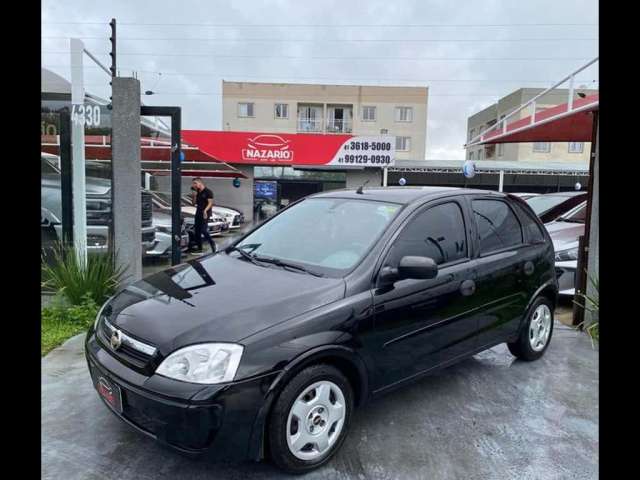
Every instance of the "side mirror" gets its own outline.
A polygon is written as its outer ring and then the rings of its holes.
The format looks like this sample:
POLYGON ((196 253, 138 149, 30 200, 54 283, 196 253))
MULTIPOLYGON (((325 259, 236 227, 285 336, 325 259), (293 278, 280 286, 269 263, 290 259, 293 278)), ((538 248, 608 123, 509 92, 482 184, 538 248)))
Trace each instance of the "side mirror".
POLYGON ((436 263, 432 258, 417 256, 406 256, 401 258, 398 268, 397 267, 399 279, 431 279, 436 277, 438 273, 438 267, 436 263))
POLYGON ((417 256, 406 256, 401 258, 398 268, 385 265, 380 272, 379 279, 380 285, 390 285, 399 280, 406 279, 431 279, 437 277, 438 271, 438 267, 436 263, 432 258, 417 256))

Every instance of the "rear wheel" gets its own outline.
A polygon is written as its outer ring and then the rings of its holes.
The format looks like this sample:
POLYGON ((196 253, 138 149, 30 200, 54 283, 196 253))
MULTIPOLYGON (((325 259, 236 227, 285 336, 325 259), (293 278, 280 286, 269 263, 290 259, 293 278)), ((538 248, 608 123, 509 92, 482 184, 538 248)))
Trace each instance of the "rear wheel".
POLYGON ((345 376, 335 367, 320 364, 311 366, 301 371, 286 385, 275 404, 269 423, 269 442, 272 459, 277 466, 290 473, 303 473, 316 468, 327 462, 340 447, 346 436, 353 406, 353 395, 351 386, 345 376))
POLYGON ((526 322, 521 331, 518 339, 514 342, 507 344, 511 353, 518 358, 528 361, 532 361, 541 357, 547 349, 551 339, 553 330, 553 304, 545 297, 539 297, 533 304, 529 311, 526 322))

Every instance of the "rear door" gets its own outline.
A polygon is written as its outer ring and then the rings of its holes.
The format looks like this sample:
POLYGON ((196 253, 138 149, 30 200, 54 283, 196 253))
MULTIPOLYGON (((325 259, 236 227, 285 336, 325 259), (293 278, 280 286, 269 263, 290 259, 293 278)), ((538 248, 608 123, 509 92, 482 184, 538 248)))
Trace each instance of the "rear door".
POLYGON ((521 222, 506 198, 494 196, 476 196, 468 198, 474 218, 476 261, 476 290, 479 312, 479 333, 478 337, 479 347, 503 341, 513 335, 517 330, 528 300, 528 295, 525 280, 535 268, 526 243, 521 222))
POLYGON ((376 372, 373 390, 379 390, 425 371, 473 349, 477 330, 477 321, 469 312, 473 307, 473 284, 474 272, 469 241, 469 227, 471 219, 461 200, 446 199, 422 208, 412 215, 402 228, 385 254, 381 267, 388 266, 396 267, 403 256, 413 255, 430 257, 439 264, 439 272, 436 278, 427 280, 411 279, 400 280, 389 286, 374 289, 374 344, 371 349, 375 354, 376 372))

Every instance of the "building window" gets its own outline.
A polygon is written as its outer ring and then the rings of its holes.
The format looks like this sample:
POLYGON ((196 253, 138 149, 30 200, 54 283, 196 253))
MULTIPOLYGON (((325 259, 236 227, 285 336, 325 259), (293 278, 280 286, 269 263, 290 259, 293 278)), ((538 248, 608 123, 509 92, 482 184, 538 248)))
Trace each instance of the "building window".
POLYGON ((413 107, 398 106, 400 107, 396 107, 395 114, 395 118, 396 122, 413 122, 413 107))
POLYGON ((475 128, 472 128, 470 131, 469 136, 469 140, 472 140, 475 136, 475 130, 476 132, 475 128))
POLYGON ((534 142, 533 145, 533 152, 537 152, 546 153, 550 152, 550 142, 534 142))
POLYGON ((288 117, 288 104, 280 103, 276 103, 274 109, 275 107, 275 118, 278 119, 287 119, 288 117))
POLYGON ((401 136, 397 136, 396 139, 396 151, 410 151, 411 149, 411 137, 401 136))
POLYGON ((469 155, 469 159, 472 160, 474 159, 474 152, 472 151, 470 151, 468 155, 469 155))
POLYGON ((568 152, 571 153, 583 153, 584 146, 583 142, 569 142, 568 145, 568 152))
POLYGON ((363 106, 362 109, 362 120, 365 121, 376 121, 376 107, 374 106, 363 106))
POLYGON ((252 103, 238 103, 238 116, 241 117, 254 117, 254 104, 252 103))
POLYGON ((498 157, 503 157, 504 153, 504 144, 501 143, 497 145, 497 153, 498 157))

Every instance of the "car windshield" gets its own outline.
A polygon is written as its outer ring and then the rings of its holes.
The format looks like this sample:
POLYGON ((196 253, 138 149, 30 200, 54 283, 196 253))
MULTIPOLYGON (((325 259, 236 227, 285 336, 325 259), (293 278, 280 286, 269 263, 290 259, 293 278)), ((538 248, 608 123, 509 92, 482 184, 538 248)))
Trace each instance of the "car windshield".
POLYGON ((568 197, 560 195, 540 195, 529 198, 525 200, 537 215, 543 213, 567 200, 568 197))
POLYGON ((242 240, 236 247, 258 257, 270 257, 304 266, 316 272, 341 275, 353 268, 364 256, 386 228, 401 208, 401 205, 376 201, 332 198, 311 198, 303 201, 279 214, 242 240))

